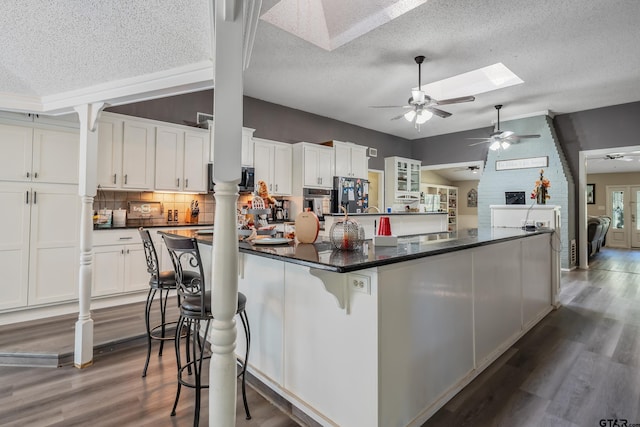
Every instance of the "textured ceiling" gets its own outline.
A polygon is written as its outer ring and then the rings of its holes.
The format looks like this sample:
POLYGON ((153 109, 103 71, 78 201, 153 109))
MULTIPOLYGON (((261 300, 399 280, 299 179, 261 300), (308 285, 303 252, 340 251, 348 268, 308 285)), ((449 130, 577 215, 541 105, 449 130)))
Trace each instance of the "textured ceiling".
MULTIPOLYGON (((259 22, 251 63, 245 74, 245 95, 410 139, 490 126, 495 117, 494 104, 505 104, 503 119, 548 110, 559 114, 640 100, 640 0, 488 0, 468 2, 446 0, 431 0, 329 52, 264 21, 259 22), (523 84, 479 95, 473 103, 442 106, 454 115, 446 119, 435 117, 421 127, 420 133, 404 120, 389 121, 399 111, 371 109, 371 105, 404 105, 417 81, 417 68, 412 57, 426 55, 421 77, 424 84, 500 62, 524 80, 523 84)), ((67 97, 75 91, 89 92, 110 83, 146 79, 154 73, 188 69, 196 64, 211 64, 208 0, 106 0, 98 1, 28 0, 20 2, 5 2, 0 19, 0 109, 10 109, 11 101, 23 97, 67 97)), ((322 1, 326 16, 340 16, 339 25, 351 22, 348 15, 360 5, 388 7, 389 1, 350 0, 348 9, 338 1, 322 1)), ((212 84, 210 79, 200 75, 193 77, 189 91, 212 84)), ((278 1, 263 0, 263 15, 278 1)), ((137 99, 133 89, 126 100, 137 99)))

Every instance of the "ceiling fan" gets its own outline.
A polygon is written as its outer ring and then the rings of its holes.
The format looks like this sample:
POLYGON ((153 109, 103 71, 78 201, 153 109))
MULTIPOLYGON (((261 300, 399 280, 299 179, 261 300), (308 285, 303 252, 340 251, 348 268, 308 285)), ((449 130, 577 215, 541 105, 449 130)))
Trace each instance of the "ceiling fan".
POLYGON ((436 105, 443 105, 475 101, 475 96, 469 96, 440 100, 433 99, 422 90, 421 79, 421 64, 424 62, 425 56, 416 56, 414 59, 418 66, 418 85, 417 89, 411 91, 411 96, 408 101, 408 105, 400 106, 373 106, 370 108, 398 108, 409 109, 409 111, 392 118, 390 120, 396 120, 403 117, 408 121, 412 122, 417 129, 420 130, 420 125, 425 123, 434 115, 444 118, 451 116, 451 113, 435 108, 436 105))
POLYGON ((640 155, 632 153, 628 154, 616 153, 611 154, 607 154, 602 157, 588 159, 588 161, 594 160, 597 161, 628 161, 626 162, 637 160, 640 156, 640 155))
POLYGON ((522 139, 528 139, 539 138, 540 134, 518 135, 511 131, 500 131, 500 110, 503 105, 495 105, 495 109, 497 110, 497 122, 495 131, 487 138, 467 138, 470 139, 480 139, 481 141, 468 145, 472 146, 485 143, 492 143, 489 147, 492 150, 497 150, 500 148, 506 149, 512 144, 518 143, 522 139))
POLYGON ((481 167, 477 165, 468 165, 470 166, 461 167, 453 169, 451 170, 454 172, 468 172, 474 174, 481 172, 481 167))

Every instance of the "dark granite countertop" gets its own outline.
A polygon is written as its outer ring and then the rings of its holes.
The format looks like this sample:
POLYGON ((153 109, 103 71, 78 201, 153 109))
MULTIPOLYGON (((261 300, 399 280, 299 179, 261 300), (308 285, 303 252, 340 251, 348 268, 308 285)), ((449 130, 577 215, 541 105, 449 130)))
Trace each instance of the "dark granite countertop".
MULTIPOLYGON (((298 244, 292 243, 277 245, 254 245, 244 242, 239 243, 239 252, 281 260, 324 270, 344 273, 446 253, 552 232, 553 230, 524 231, 516 228, 494 228, 483 230, 464 230, 456 232, 445 232, 399 237, 397 246, 374 246, 371 240, 366 240, 362 250, 350 251, 341 251, 334 248, 328 240, 319 240, 312 244, 298 244)), ((195 237, 200 243, 211 245, 213 241, 213 234, 198 234, 196 230, 183 228, 174 230, 160 231, 158 233, 189 237, 195 237)))
POLYGON ((94 230, 115 230, 132 229, 136 229, 140 227, 148 228, 175 227, 183 228, 204 227, 213 227, 213 223, 210 224, 206 223, 198 223, 198 224, 179 222, 168 222, 165 220, 143 221, 132 220, 134 221, 127 221, 126 226, 111 226, 105 227, 94 224, 94 230))

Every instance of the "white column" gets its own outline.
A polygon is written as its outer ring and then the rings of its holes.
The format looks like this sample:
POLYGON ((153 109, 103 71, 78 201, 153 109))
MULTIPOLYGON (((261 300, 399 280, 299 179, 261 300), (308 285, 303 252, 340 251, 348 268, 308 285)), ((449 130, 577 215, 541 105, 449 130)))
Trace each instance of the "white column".
POLYGON ((261 0, 212 0, 211 8, 212 16, 214 64, 214 109, 215 123, 213 140, 215 191, 215 231, 212 255, 212 313, 214 318, 211 328, 211 351, 209 401, 209 426, 228 427, 235 425, 236 397, 236 361, 234 353, 237 334, 235 315, 237 304, 238 280, 237 273, 238 243, 236 221, 236 214, 238 195, 237 185, 240 179, 243 114, 243 71, 249 61, 258 18, 261 0))
POLYGON ((78 113, 80 122, 79 195, 81 199, 80 242, 79 293, 79 313, 75 328, 75 341, 74 364, 77 368, 84 368, 90 366, 93 362, 93 323, 90 312, 90 303, 93 272, 92 222, 93 212, 93 202, 97 188, 97 151, 98 135, 96 131, 96 125, 98 114, 104 106, 103 102, 95 104, 87 104, 75 107, 76 112, 78 113))

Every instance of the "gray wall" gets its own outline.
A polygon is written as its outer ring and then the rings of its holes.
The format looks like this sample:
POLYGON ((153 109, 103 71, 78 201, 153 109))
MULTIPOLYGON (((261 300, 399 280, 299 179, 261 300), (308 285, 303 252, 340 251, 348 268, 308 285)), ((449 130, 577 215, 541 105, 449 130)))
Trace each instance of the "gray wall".
POLYGON ((478 129, 418 139, 412 141, 412 153, 411 158, 422 161, 422 165, 434 165, 478 161, 485 161, 487 157, 488 147, 489 144, 481 144, 470 146, 477 140, 471 140, 466 138, 486 138, 494 130, 490 127, 478 129))
MULTIPOLYGON (((369 160, 369 168, 384 170, 384 157, 396 156, 411 157, 411 142, 402 138, 382 133, 317 115, 248 97, 244 97, 244 126, 255 129, 254 136, 289 143, 304 141, 314 143, 335 140, 346 141, 378 149, 378 156, 369 160)), ((212 114, 213 108, 213 90, 204 91, 108 108, 107 111, 179 124, 186 124, 196 121, 196 112, 212 114)))
POLYGON ((640 145, 640 102, 630 103, 558 115, 554 118, 554 125, 560 141, 562 145, 574 177, 577 178, 578 169, 579 151, 640 145))

